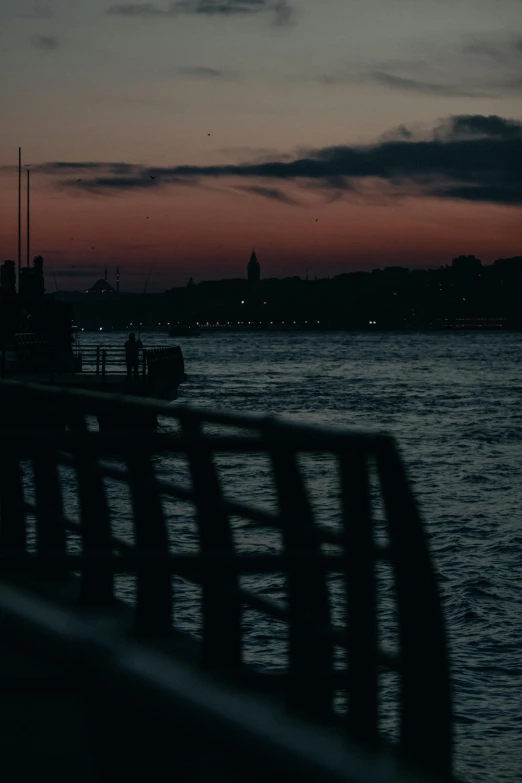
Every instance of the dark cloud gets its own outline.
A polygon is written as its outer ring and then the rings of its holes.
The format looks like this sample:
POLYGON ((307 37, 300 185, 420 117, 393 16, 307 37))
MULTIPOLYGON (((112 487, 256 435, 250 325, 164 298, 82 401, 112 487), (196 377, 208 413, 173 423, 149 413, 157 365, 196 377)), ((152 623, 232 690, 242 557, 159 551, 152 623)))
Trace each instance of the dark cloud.
POLYGON ((223 80, 228 81, 237 79, 239 75, 239 71, 220 69, 203 66, 194 66, 192 67, 181 67, 177 69, 178 73, 184 76, 200 79, 223 80))
POLYGON ((382 134, 379 141, 386 142, 384 141, 411 140, 415 137, 414 131, 401 124, 395 128, 382 134))
POLYGON ((479 61, 493 61, 496 65, 504 67, 519 69, 522 62, 522 38, 504 36, 500 37, 485 39, 476 39, 464 44, 463 49, 464 56, 470 56, 479 61))
POLYGON ((249 186, 241 186, 236 189, 239 190, 257 195, 271 200, 275 200, 279 202, 294 206, 296 205, 300 205, 300 202, 292 198, 279 189, 253 185, 249 186))
POLYGON ((435 138, 450 139, 496 138, 503 139, 522 138, 522 127, 520 122, 503 118, 496 115, 459 115, 450 118, 435 128, 433 134, 435 138))
POLYGON ((30 169, 46 174, 59 174, 89 172, 89 171, 96 172, 103 171, 116 176, 125 174, 129 175, 133 173, 142 171, 142 167, 138 165, 121 162, 101 163, 103 162, 65 162, 60 161, 48 163, 33 164, 30 169))
POLYGON ((399 76, 389 73, 378 71, 373 71, 368 74, 369 80, 397 90, 441 96, 450 97, 495 97, 490 89, 479 86, 461 86, 454 84, 442 82, 434 82, 420 79, 410 78, 399 76))
MULTIPOLYGON (((453 74, 453 80, 438 80, 402 75, 385 70, 385 63, 383 69, 375 70, 365 70, 349 69, 345 71, 339 70, 328 74, 324 74, 318 79, 323 83, 329 85, 340 85, 374 83, 399 91, 446 97, 494 98, 505 92, 522 92, 522 84, 518 85, 514 79, 504 80, 499 84, 491 84, 486 80, 475 83, 463 79, 461 84, 458 75, 453 74)), ((409 70, 409 66, 403 66, 402 71, 409 70)))
MULTIPOLYGON (((83 177, 79 179, 73 179, 61 180, 60 185, 77 191, 86 191, 96 195, 106 195, 112 192, 161 189, 167 185, 179 185, 194 186, 198 184, 198 179, 192 176, 176 175, 175 169, 151 168, 129 164, 122 164, 91 163, 85 164, 93 174, 97 172, 98 176, 83 177)), ((53 163, 37 168, 44 173, 52 173, 53 163)), ((78 173, 83 170, 82 164, 76 164, 78 173)), ((62 164, 55 173, 63 173, 62 164)))
POLYGON ((106 12, 107 15, 113 15, 127 17, 143 18, 168 15, 169 11, 163 10, 151 3, 134 3, 130 4, 120 4, 109 7, 106 12))
POLYGON ((208 166, 182 166, 150 168, 121 163, 40 164, 39 169, 44 172, 63 175, 67 171, 73 178, 64 182, 73 188, 103 193, 159 187, 175 184, 200 184, 221 178, 247 180, 247 187, 264 196, 281 200, 271 182, 302 184, 309 188, 332 193, 379 193, 374 183, 397 194, 459 199, 504 204, 522 204, 522 123, 494 115, 457 115, 442 122, 422 137, 402 125, 401 136, 364 146, 338 146, 309 151, 291 160, 281 156, 268 161, 208 166), (82 169, 89 173, 77 182, 75 176, 82 169), (373 183, 370 189, 364 186, 373 183))
POLYGON ((471 40, 456 48, 440 44, 424 59, 402 59, 374 61, 369 65, 354 62, 315 77, 296 77, 300 79, 311 79, 328 85, 377 84, 397 91, 452 98, 500 98, 507 95, 522 95, 522 38, 505 37, 492 40, 471 40))
POLYGON ((207 16, 245 16, 266 13, 272 14, 278 24, 288 23, 294 10, 287 0, 178 0, 163 6, 153 3, 127 3, 110 6, 105 13, 109 15, 133 18, 145 18, 175 16, 182 14, 191 14, 207 16))
POLYGON ((54 36, 42 35, 32 35, 30 38, 31 43, 34 47, 38 49, 47 51, 51 51, 55 50, 59 48, 59 43, 58 39, 54 36))

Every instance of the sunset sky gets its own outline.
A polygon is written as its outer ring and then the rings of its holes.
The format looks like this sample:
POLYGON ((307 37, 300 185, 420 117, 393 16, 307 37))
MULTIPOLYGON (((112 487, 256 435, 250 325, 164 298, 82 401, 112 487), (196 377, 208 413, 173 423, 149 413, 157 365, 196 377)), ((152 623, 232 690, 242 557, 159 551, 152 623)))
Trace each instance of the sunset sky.
MULTIPOLYGON (((391 265, 434 267, 451 262, 454 255, 474 253, 487 263, 498 257, 522 254, 522 0, 181 0, 177 2, 113 3, 109 0, 58 0, 36 3, 31 0, 0 0, 0 260, 17 258, 17 158, 20 145, 24 164, 31 166, 31 253, 45 256, 47 290, 83 289, 99 277, 107 264, 112 283, 119 263, 123 290, 141 290, 152 265, 149 291, 211 278, 244 276, 252 246, 257 250, 263 276, 318 276, 391 265)), ((22 256, 25 264, 25 217, 22 256)))

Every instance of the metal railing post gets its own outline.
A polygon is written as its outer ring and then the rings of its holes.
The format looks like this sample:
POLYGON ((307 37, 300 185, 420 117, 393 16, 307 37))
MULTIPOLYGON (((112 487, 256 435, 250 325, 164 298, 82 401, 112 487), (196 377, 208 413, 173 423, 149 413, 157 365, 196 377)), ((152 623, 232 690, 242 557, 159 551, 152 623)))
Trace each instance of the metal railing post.
POLYGON ((100 348, 101 347, 97 346, 96 351, 96 375, 99 375, 100 369, 100 348))
POLYGON ((107 353, 105 349, 103 349, 102 354, 102 382, 105 383, 106 377, 106 355, 107 353))

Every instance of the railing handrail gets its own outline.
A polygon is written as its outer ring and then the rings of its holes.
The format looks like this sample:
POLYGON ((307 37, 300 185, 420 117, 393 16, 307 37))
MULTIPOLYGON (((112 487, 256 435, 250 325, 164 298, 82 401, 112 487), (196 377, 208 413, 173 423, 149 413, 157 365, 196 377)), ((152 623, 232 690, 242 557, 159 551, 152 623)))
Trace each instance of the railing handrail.
POLYGON ((158 400, 121 396, 117 398, 102 392, 75 389, 58 385, 51 387, 35 383, 28 383, 6 379, 0 387, 0 395, 4 395, 13 401, 25 396, 44 395, 50 399, 63 400, 65 404, 82 408, 90 407, 93 412, 103 411, 108 413, 122 409, 154 412, 167 418, 194 420, 199 422, 204 421, 209 424, 224 425, 270 432, 276 429, 288 435, 317 437, 322 435, 340 446, 342 442, 353 441, 361 444, 366 443, 370 446, 374 446, 379 442, 393 442, 391 437, 386 433, 382 432, 369 433, 346 428, 340 425, 335 428, 321 424, 297 423, 291 419, 280 416, 243 412, 239 413, 212 409, 178 402, 168 403, 158 400))
POLYGON ((287 679, 280 679, 288 707, 322 721, 332 719, 334 688, 349 694, 349 711, 345 721, 348 733, 372 744, 378 740, 378 671, 381 665, 399 674, 402 682, 400 742, 402 750, 409 758, 445 774, 451 771, 451 694, 443 617, 426 540, 406 477, 393 440, 390 436, 295 423, 276 417, 203 410, 185 406, 3 380, 0 384, 0 412, 20 406, 21 410, 36 410, 42 405, 68 415, 70 432, 12 429, 12 416, 6 415, 0 427, 0 504, 2 511, 0 563, 48 574, 79 572, 82 600, 105 605, 114 599, 114 574, 119 570, 136 572, 135 633, 164 637, 172 632, 173 597, 171 580, 173 573, 202 585, 203 627, 201 653, 203 663, 219 671, 237 671, 241 666, 244 604, 286 623, 289 642, 287 679), (215 455, 224 453, 263 454, 269 458, 277 500, 275 515, 224 496, 215 455), (327 530, 317 524, 297 456, 303 453, 331 454, 335 456, 339 479, 339 515, 337 527, 327 530), (399 648, 398 655, 383 648, 377 633, 376 587, 374 569, 376 561, 390 563, 396 580, 399 648), (173 556, 162 496, 192 503, 199 536, 199 557, 173 556), (123 413, 135 418, 152 411, 177 427, 176 431, 147 434, 88 432, 86 417, 123 413), (130 486, 136 543, 131 547, 114 537, 104 479, 122 481, 130 486), (236 550, 231 521, 239 516, 255 527, 275 529, 281 533, 282 551, 270 556, 236 550), (287 601, 271 600, 244 587, 240 582, 242 574, 273 573, 278 569, 285 577, 287 601), (152 454, 184 454, 190 471, 192 484, 186 487, 156 476, 152 454), (64 464, 75 469, 79 493, 81 523, 67 518, 63 507, 59 467, 64 464), (332 574, 342 574, 349 623, 334 622, 327 582, 332 574), (377 539, 369 477, 373 464, 383 501, 387 546, 377 539), (35 503, 25 501, 20 470, 26 459, 34 463, 35 503), (36 517, 38 549, 35 559, 27 558, 25 514, 36 517), (81 538, 83 555, 68 552, 67 530, 81 538), (335 646, 346 649, 348 666, 334 668, 335 646), (206 434, 205 425, 217 425, 230 431, 206 434), (324 542, 340 551, 325 553, 324 542), (99 461, 104 455, 114 462, 99 461))

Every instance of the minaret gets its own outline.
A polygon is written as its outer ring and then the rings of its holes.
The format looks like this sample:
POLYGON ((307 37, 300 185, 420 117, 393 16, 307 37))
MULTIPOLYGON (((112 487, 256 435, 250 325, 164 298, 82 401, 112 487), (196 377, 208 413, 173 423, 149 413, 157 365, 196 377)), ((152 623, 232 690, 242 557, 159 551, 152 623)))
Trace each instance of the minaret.
POLYGON ((247 267, 247 277, 249 282, 256 282, 260 281, 260 265, 257 259, 254 248, 253 250, 247 267))
POLYGON ((119 267, 118 265, 116 272, 116 292, 119 293, 120 291, 120 274, 119 267))

